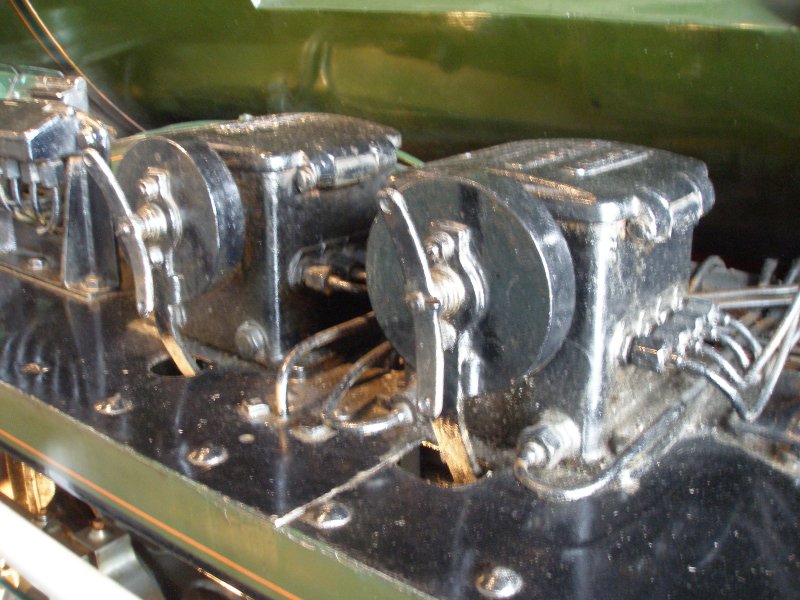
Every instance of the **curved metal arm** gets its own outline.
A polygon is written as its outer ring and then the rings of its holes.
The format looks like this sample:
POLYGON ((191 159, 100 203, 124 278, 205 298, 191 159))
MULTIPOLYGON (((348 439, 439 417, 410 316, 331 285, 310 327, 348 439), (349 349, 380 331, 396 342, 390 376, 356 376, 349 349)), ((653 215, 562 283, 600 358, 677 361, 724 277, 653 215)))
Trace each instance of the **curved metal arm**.
POLYGON ((188 350, 179 332, 178 315, 179 307, 174 305, 174 299, 181 297, 178 292, 179 280, 171 273, 161 271, 158 310, 156 310, 156 289, 153 267, 145 241, 147 225, 144 219, 132 210, 117 180, 106 161, 99 152, 91 148, 84 151, 83 158, 88 174, 96 184, 106 201, 114 223, 116 236, 124 246, 133 275, 137 309, 141 317, 147 317, 156 311, 156 325, 165 348, 182 374, 188 377, 196 375, 199 371, 196 362, 188 350))
POLYGON ((106 161, 95 149, 84 150, 83 159, 89 175, 98 187, 106 201, 113 220, 117 237, 123 243, 134 278, 137 309, 140 315, 145 317, 153 313, 155 301, 154 285, 151 265, 144 239, 140 218, 132 210, 123 192, 106 161))
POLYGON ((434 285, 422 243, 412 221, 404 198, 400 192, 387 188, 380 193, 379 204, 383 218, 399 256, 403 257, 401 263, 406 286, 406 301, 411 310, 416 344, 415 356, 417 379, 418 408, 423 415, 435 418, 441 414, 443 407, 444 373, 444 354, 439 316, 440 302, 433 294, 434 285))

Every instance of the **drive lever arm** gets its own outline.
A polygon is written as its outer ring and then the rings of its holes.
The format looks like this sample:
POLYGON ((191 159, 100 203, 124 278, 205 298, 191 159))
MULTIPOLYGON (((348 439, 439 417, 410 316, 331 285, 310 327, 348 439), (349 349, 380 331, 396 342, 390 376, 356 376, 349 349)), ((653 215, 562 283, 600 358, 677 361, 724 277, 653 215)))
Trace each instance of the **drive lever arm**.
MULTIPOLYGON (((197 363, 186 349, 179 331, 179 323, 182 311, 180 304, 180 278, 169 271, 169 262, 161 251, 162 264, 158 265, 162 289, 156 290, 153 261, 146 241, 162 241, 166 228, 163 222, 164 214, 152 205, 142 214, 133 211, 125 195, 110 168, 101 155, 93 148, 84 151, 84 160, 89 175, 98 187, 108 206, 114 223, 116 236, 123 244, 134 278, 137 310, 142 317, 147 317, 155 312, 156 327, 168 353, 184 376, 195 376, 198 371, 197 363)), ((175 240, 168 242, 174 244, 175 240)))
POLYGON ((107 204, 113 220, 117 237, 123 244, 134 279, 137 309, 141 316, 148 317, 154 309, 154 286, 151 266, 142 231, 142 220, 130 207, 121 188, 104 158, 95 149, 86 149, 84 153, 84 161, 89 175, 98 187, 107 204))

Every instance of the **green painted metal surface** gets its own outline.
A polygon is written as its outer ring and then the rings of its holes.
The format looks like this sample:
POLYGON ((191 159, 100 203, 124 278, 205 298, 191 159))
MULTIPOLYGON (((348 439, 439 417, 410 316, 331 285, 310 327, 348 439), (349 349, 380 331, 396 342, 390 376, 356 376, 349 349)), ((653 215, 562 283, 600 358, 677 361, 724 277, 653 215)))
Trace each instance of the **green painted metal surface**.
POLYGON ((785 27, 789 3, 771 2, 754 2, 747 0, 626 0, 622 1, 574 0, 558 1, 524 0, 417 0, 398 2, 391 0, 292 0, 251 0, 254 7, 264 10, 289 10, 294 9, 369 12, 452 13, 465 13, 474 18, 483 18, 495 15, 572 18, 643 23, 688 23, 721 26, 768 26, 785 27))
MULTIPOLYGON (((362 115, 402 128, 409 148, 430 155, 512 138, 546 135, 589 135, 637 141, 723 160, 736 160, 743 146, 774 156, 797 155, 800 121, 800 33, 789 15, 758 0, 715 2, 524 2, 520 0, 488 3, 408 1, 393 9, 388 2, 336 2, 337 10, 311 10, 319 3, 305 0, 261 3, 261 10, 246 1, 173 3, 79 1, 70 3, 35 1, 39 15, 76 64, 149 126, 200 118, 233 118, 236 114, 311 109, 362 115)), ((42 65, 50 62, 8 5, 0 26, 0 54, 5 62, 42 65)), ((27 3, 16 1, 23 13, 27 3)))
POLYGON ((359 563, 290 528, 276 529, 268 518, 131 451, 124 446, 105 437, 34 398, 0 382, 0 443, 40 467, 60 485, 101 506, 186 554, 193 556, 226 578, 244 583, 253 590, 270 597, 288 599, 334 597, 360 599, 424 598, 428 596, 359 563))
POLYGON ((238 114, 312 110, 342 113, 383 122, 403 131, 405 150, 426 159, 515 139, 562 136, 597 137, 640 143, 696 156, 707 162, 718 190, 718 206, 700 229, 698 253, 713 249, 731 257, 800 254, 800 240, 788 223, 800 217, 800 6, 788 0, 627 0, 620 2, 511 0, 488 2, 457 0, 410 0, 396 5, 388 0, 198 0, 193 2, 12 0, 0 6, 0 62, 54 66, 16 13, 22 14, 62 69, 71 67, 31 13, 30 5, 75 64, 145 128, 186 120, 235 118, 238 114))

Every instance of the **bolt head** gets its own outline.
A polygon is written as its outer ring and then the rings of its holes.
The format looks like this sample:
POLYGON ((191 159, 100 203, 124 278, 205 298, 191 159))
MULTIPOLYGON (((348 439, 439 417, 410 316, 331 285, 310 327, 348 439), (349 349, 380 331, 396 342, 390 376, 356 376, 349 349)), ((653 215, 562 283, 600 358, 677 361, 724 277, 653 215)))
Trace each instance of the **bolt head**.
POLYGON ((87 535, 88 540, 94 544, 101 544, 107 540, 110 536, 109 532, 104 529, 94 529, 94 522, 91 529, 87 535))
POLYGON ((455 241, 451 235, 445 231, 440 230, 436 230, 425 240, 424 245, 426 254, 429 260, 432 264, 436 264, 449 261, 454 256, 456 247, 455 241))
POLYGON ((270 407, 262 398, 254 397, 245 400, 240 404, 239 409, 241 413, 247 420, 255 422, 264 421, 269 418, 271 411, 270 407))
POLYGON ((295 185, 298 192, 303 193, 313 188, 317 182, 317 177, 312 167, 308 166, 305 166, 298 169, 295 176, 295 185))
POLYGON ((526 442, 522 445, 518 456, 528 465, 538 468, 542 468, 546 467, 549 461, 549 455, 546 447, 538 440, 533 439, 526 442))
POLYGON ((47 262, 45 258, 38 256, 30 257, 26 262, 28 268, 34 271, 40 271, 44 270, 47 266, 47 262))
POLYGON ((308 287, 316 291, 326 293, 330 293, 328 281, 332 273, 332 268, 327 265, 314 265, 303 268, 303 283, 308 287))
POLYGON ((157 198, 159 195, 159 183, 156 177, 150 176, 146 176, 139 180, 136 185, 136 190, 139 197, 144 200, 151 200, 157 198))
POLYGON ((337 431, 324 424, 308 425, 299 424, 294 426, 289 430, 292 436, 306 444, 318 444, 327 441, 336 435, 337 431))
POLYGON ((229 458, 229 454, 226 448, 218 444, 211 443, 206 445, 195 448, 187 453, 186 458, 189 463, 197 467, 204 468, 212 468, 225 462, 229 458))
POLYGON ((325 503, 310 510, 305 517, 304 520, 317 529, 328 530, 339 528, 349 523, 352 518, 352 512, 348 507, 340 502, 333 501, 325 503))
POLYGON ((479 571, 475 579, 475 584, 480 594, 486 598, 495 599, 504 599, 513 597, 520 592, 523 586, 523 579, 517 572, 510 568, 498 565, 485 565, 479 571))
POLYGON ((643 242, 652 241, 656 236, 656 230, 654 221, 640 218, 629 220, 626 225, 626 230, 630 237, 637 241, 643 242))
POLYGON ((517 452, 519 458, 529 467, 551 469, 558 465, 562 460, 574 456, 579 451, 581 438, 579 429, 572 419, 557 411, 547 411, 542 414, 538 423, 523 429, 518 439, 517 452))
POLYGON ((432 398, 425 396, 423 396, 418 399, 417 403, 417 407, 420 412, 424 415, 432 416, 434 409, 434 402, 432 398))
POLYGON ((134 235, 134 229, 132 225, 127 219, 118 225, 117 230, 118 235, 120 235, 128 237, 134 235))
POLYGON ((427 243, 425 249, 426 254, 431 262, 438 262, 442 257, 442 248, 440 244, 434 243, 427 243))
POLYGON ((385 191, 382 191, 379 196, 378 204, 381 211, 386 214, 392 214, 392 207, 385 191))
POLYGON ((261 325, 254 321, 248 320, 241 324, 238 328, 235 335, 235 344, 237 349, 241 356, 247 359, 253 359, 263 352, 266 346, 266 334, 261 325))
POLYGON ((47 366, 36 362, 31 362, 22 366, 20 370, 23 374, 30 375, 39 375, 48 373, 51 369, 47 366))
POLYGON ((96 138, 95 131, 90 127, 86 126, 81 128, 78 135, 81 143, 84 147, 91 147, 96 143, 96 138))
POLYGON ((21 366, 19 370, 27 375, 43 375, 50 372, 50 367, 36 362, 31 362, 21 366))
POLYGON ((126 413, 133 409, 133 405, 130 399, 123 397, 119 392, 107 398, 105 398, 95 403, 94 408, 96 412, 108 416, 114 416, 126 413))
POLYGON ((89 293, 96 293, 101 291, 102 287, 100 278, 96 275, 91 274, 85 277, 81 283, 83 290, 89 293))

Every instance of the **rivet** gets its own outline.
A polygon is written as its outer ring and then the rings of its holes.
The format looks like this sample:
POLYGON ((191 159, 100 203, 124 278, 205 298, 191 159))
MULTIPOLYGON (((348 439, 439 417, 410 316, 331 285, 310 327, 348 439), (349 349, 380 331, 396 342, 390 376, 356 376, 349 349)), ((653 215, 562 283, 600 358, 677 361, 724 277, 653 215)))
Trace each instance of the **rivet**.
POLYGON ((145 200, 153 199, 159 195, 159 182, 155 177, 147 176, 140 179, 137 183, 136 189, 139 197, 145 200))
POLYGON ((289 430, 292 436, 304 443, 315 444, 323 443, 335 436, 337 432, 333 429, 324 424, 318 424, 316 425, 296 425, 289 430))
POLYGON ((295 175, 295 185, 298 192, 303 193, 308 191, 316 185, 317 181, 316 173, 311 166, 303 166, 298 169, 295 175))

